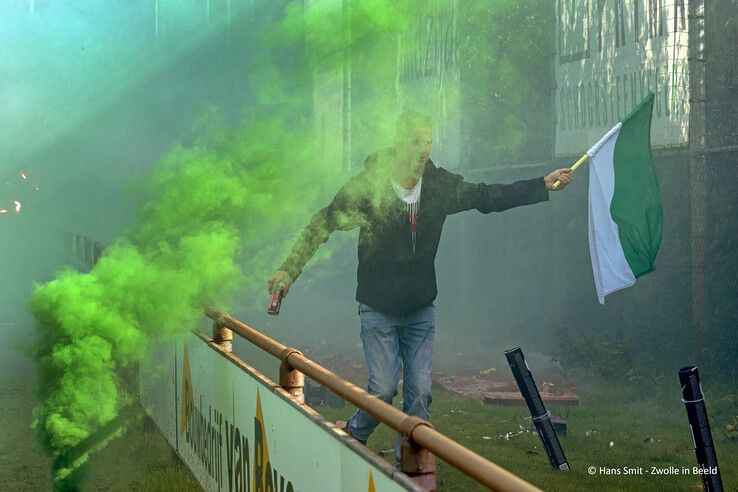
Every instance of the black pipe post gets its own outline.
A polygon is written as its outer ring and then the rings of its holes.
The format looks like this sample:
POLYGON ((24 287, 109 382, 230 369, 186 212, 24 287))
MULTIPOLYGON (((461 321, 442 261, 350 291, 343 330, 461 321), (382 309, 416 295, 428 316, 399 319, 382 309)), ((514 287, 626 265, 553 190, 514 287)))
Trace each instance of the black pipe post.
POLYGON ((699 470, 704 490, 708 492, 723 492, 723 487, 719 471, 717 458, 712 437, 698 371, 696 366, 687 366, 680 369, 678 373, 682 392, 682 400, 685 404, 699 470))
POLYGON ((531 414, 532 420, 540 437, 552 467, 562 470, 570 470, 569 465, 552 424, 550 415, 546 409, 520 347, 517 347, 504 352, 520 391, 525 400, 531 414))

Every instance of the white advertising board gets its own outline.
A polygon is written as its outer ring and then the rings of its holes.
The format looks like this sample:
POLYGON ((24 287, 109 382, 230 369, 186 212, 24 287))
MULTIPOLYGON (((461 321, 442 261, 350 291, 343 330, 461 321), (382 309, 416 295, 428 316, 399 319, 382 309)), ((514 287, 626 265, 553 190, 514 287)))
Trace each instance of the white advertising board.
POLYGON ((222 351, 204 336, 192 334, 188 339, 161 346, 141 368, 141 401, 146 411, 206 491, 272 492, 347 491, 387 491, 420 490, 404 475, 396 471, 388 463, 336 430, 311 409, 293 400, 287 393, 242 361, 222 351))
POLYGON ((656 94, 650 139, 655 148, 687 145, 689 112, 688 19, 688 0, 556 0, 556 44, 555 75, 556 79, 555 110, 557 119, 555 143, 557 156, 583 153, 651 91, 656 94))

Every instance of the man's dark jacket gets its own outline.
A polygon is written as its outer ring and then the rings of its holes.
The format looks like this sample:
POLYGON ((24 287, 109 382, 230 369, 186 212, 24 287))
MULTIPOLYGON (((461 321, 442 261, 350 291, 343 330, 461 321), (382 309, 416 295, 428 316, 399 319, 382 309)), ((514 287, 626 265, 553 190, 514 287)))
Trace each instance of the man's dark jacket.
POLYGON ((464 182, 463 177, 436 166, 429 159, 423 171, 415 252, 413 248, 406 204, 399 199, 392 188, 390 174, 394 153, 391 148, 367 157, 366 170, 351 178, 337 193, 330 204, 315 214, 296 242, 291 253, 280 268, 296 280, 304 266, 334 230, 350 230, 360 226, 356 300, 386 314, 399 315, 410 313, 432 302, 437 297, 437 289, 434 263, 444 222, 448 215, 471 209, 487 213, 548 200, 548 195, 543 178, 521 181, 508 185, 464 182))

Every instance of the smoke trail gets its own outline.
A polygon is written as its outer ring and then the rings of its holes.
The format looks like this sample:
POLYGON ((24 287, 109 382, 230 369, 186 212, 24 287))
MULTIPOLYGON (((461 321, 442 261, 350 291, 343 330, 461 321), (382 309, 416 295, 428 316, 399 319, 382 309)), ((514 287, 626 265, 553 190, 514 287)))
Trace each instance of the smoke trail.
MULTIPOLYGON (((138 227, 109 247, 97 265, 88 274, 67 270, 45 285, 37 286, 31 305, 41 327, 40 359, 42 403, 36 410, 34 424, 54 459, 80 442, 97 428, 115 418, 119 409, 129 402, 118 373, 145 355, 149 343, 157 338, 187 331, 192 327, 201 307, 207 304, 225 305, 231 292, 246 281, 261 285, 268 269, 266 258, 254 257, 249 260, 249 279, 245 278, 237 262, 244 249, 256 248, 278 231, 283 221, 300 214, 306 197, 297 191, 303 186, 318 185, 319 170, 313 169, 312 178, 299 171, 301 161, 310 162, 311 145, 305 135, 288 128, 281 119, 253 119, 232 132, 220 131, 220 141, 201 143, 189 148, 175 146, 163 160, 145 187, 157 197, 143 207, 138 227)), ((58 469, 56 479, 63 479, 69 471, 58 469)))

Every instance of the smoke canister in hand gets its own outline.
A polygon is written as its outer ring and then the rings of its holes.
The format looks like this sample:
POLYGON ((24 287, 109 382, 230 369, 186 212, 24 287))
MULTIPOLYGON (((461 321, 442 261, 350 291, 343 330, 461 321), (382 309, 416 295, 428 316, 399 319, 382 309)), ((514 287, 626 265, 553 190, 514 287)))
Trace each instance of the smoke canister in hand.
POLYGON ((280 283, 280 289, 274 292, 271 297, 267 312, 270 315, 278 315, 280 312, 281 305, 284 294, 284 288, 280 283))

